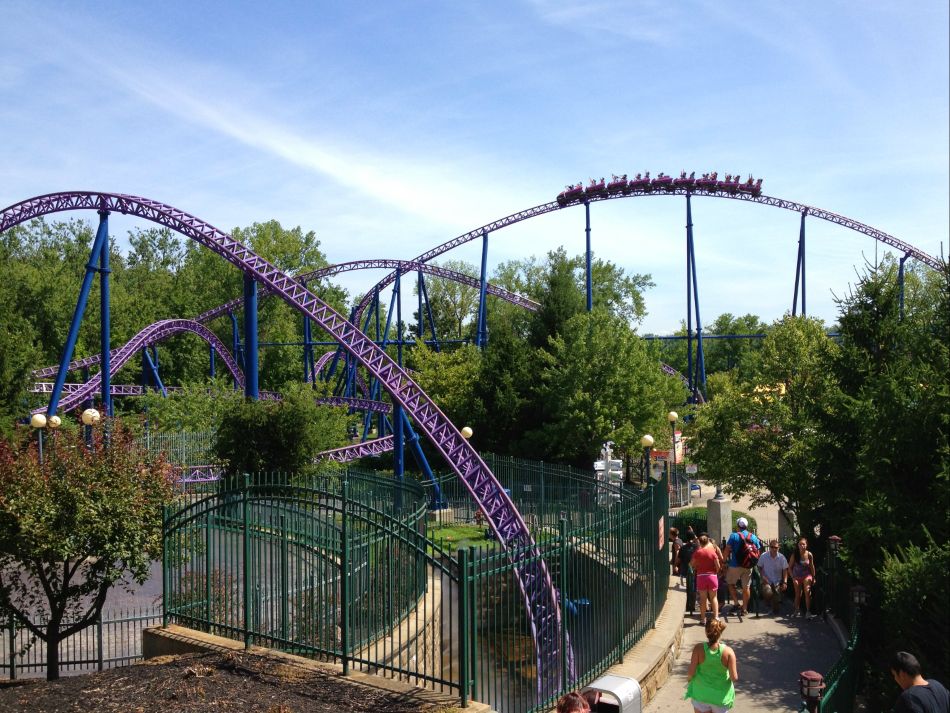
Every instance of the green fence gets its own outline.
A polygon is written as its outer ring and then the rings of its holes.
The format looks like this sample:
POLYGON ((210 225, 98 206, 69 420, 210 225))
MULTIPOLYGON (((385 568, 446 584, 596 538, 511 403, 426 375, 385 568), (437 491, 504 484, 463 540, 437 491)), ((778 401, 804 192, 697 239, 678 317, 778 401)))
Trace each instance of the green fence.
MULTIPOLYGON (((817 710, 823 713, 853 713, 863 665, 863 653, 860 634, 862 619, 861 606, 852 602, 852 580, 840 561, 837 552, 830 550, 818 573, 824 587, 820 592, 821 607, 849 628, 848 641, 840 657, 824 677, 825 690, 817 710)), ((802 712, 809 710, 803 702, 802 712)))
MULTIPOLYGON (((410 479, 400 482, 353 468, 306 481, 274 476, 219 483, 217 492, 191 496, 188 505, 166 515, 164 577, 165 620, 260 645, 278 648, 341 664, 345 670, 361 670, 448 692, 463 701, 480 700, 505 713, 542 710, 564 691, 585 684, 616 662, 653 624, 666 598, 668 561, 665 538, 668 497, 666 479, 644 490, 595 483, 591 474, 560 466, 491 457, 486 459, 525 516, 537 544, 516 552, 488 546, 448 552, 433 539, 428 518, 433 491, 410 479), (538 686, 538 653, 524 604, 523 574, 543 560, 560 600, 562 652, 559 680, 538 686)), ((469 497, 455 477, 441 477, 439 487, 456 520, 478 522, 469 497)))
MULTIPOLYGON (((83 673, 126 665, 142 658, 141 645, 141 633, 143 629, 161 624, 161 611, 155 608, 105 612, 98 622, 64 639, 59 645, 61 674, 83 673)), ((24 628, 17 627, 14 619, 10 617, 0 633, 0 664, 11 680, 23 677, 46 676, 46 645, 24 628)), ((40 629, 44 627, 43 622, 39 622, 40 629)))
POLYGON ((163 433, 147 430, 139 439, 142 446, 151 454, 155 455, 164 452, 171 463, 183 467, 206 465, 214 462, 212 448, 214 435, 213 431, 188 433, 163 433))

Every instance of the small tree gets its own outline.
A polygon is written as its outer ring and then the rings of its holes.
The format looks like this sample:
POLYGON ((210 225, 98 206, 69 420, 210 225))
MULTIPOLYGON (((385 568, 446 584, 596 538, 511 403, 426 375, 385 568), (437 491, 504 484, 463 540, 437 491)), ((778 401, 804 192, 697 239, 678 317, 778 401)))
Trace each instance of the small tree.
POLYGON ((314 458, 319 452, 346 445, 346 407, 335 407, 316 403, 316 398, 328 392, 305 386, 287 384, 282 390, 284 395, 282 401, 243 401, 232 403, 226 411, 216 434, 213 448, 216 458, 227 463, 231 476, 244 473, 257 474, 267 471, 281 472, 285 474, 302 474, 313 468, 314 458))
POLYGON ((171 467, 161 458, 150 458, 135 442, 127 429, 112 421, 107 442, 99 432, 87 448, 79 431, 55 433, 47 440, 42 463, 34 440, 23 434, 13 441, 0 441, 0 611, 13 618, 47 646, 47 680, 59 677, 59 642, 99 620, 108 590, 117 584, 145 583, 151 562, 161 556, 162 536, 161 506, 171 498, 171 467))

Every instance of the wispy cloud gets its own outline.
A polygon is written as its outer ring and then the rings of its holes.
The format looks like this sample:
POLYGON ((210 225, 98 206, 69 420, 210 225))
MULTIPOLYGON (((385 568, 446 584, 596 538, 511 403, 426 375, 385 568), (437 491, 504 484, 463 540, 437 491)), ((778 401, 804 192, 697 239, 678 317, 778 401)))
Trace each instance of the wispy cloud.
POLYGON ((600 34, 605 33, 637 42, 667 47, 676 43, 682 31, 680 4, 659 0, 642 0, 633 3, 624 1, 606 0, 586 2, 572 2, 568 0, 527 0, 541 19, 547 23, 587 34, 600 34))
MULTIPOLYGON (((312 135, 313 128, 304 129, 294 125, 292 120, 278 120, 257 105, 270 106, 280 103, 280 97, 268 96, 261 87, 254 87, 246 77, 236 77, 224 67, 190 66, 180 58, 156 61, 153 55, 162 55, 161 48, 143 49, 144 43, 135 38, 130 41, 113 38, 107 55, 75 39, 76 35, 51 22, 43 31, 54 36, 47 55, 66 71, 95 76, 121 92, 185 123, 202 128, 322 177, 333 183, 431 223, 446 225, 475 224, 486 217, 472 207, 498 201, 489 183, 472 183, 472 167, 455 166, 451 161, 398 153, 380 146, 350 145, 339 132, 327 141, 312 135), (476 199, 473 189, 482 194, 476 199)), ((380 145, 388 140, 381 135, 380 145)))

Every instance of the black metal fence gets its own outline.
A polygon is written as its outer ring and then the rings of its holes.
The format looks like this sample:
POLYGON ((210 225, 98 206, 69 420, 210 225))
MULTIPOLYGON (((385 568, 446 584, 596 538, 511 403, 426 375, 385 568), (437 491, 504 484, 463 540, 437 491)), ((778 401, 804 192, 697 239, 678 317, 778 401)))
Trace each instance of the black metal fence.
MULTIPOLYGON (((64 639, 59 645, 60 661, 60 673, 66 675, 96 671, 127 665, 142 658, 141 630, 161 624, 161 607, 146 608, 105 612, 98 622, 64 639)), ((0 645, 2 649, 1 666, 11 680, 24 677, 38 677, 46 675, 46 644, 24 628, 17 627, 14 618, 10 617, 0 633, 0 645)))

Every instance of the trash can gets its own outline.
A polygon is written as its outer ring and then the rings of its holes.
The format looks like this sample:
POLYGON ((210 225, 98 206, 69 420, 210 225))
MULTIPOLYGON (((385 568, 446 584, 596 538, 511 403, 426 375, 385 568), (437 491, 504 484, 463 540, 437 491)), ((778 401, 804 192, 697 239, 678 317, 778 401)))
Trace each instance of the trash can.
POLYGON ((601 694, 600 701, 591 709, 593 713, 642 713, 642 699, 640 685, 634 678, 608 674, 597 679, 582 689, 582 693, 589 691, 595 691, 601 694))

